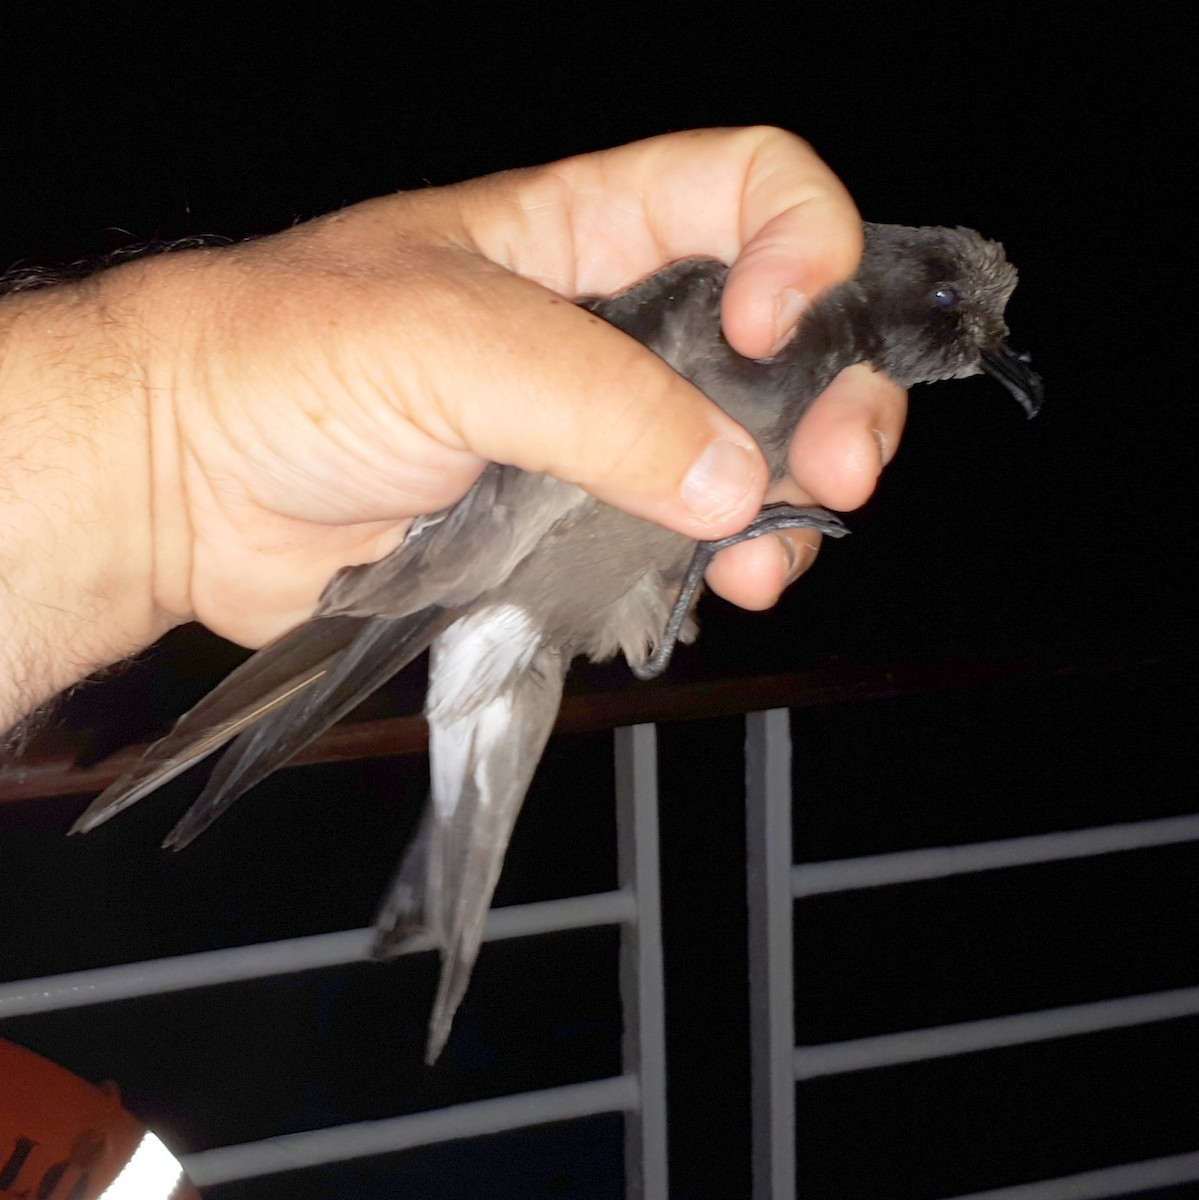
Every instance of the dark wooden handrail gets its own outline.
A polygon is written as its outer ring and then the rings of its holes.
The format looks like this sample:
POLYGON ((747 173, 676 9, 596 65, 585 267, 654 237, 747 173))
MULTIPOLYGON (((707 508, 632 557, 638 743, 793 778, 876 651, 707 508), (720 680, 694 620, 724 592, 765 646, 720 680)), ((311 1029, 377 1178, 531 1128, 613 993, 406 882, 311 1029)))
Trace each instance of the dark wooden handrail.
MULTIPOLYGON (((736 715, 773 707, 799 707, 896 697, 1005 682, 1025 677, 1056 677, 1105 672, 1149 663, 1073 666, 1029 660, 950 660, 905 662, 860 666, 832 663, 808 671, 629 686, 618 690, 567 693, 555 732, 578 733, 640 723, 736 715)), ((70 753, 39 754, 35 748, 15 761, 0 764, 0 804, 43 797, 94 794, 122 775, 145 750, 146 742, 122 749, 99 763, 79 768, 70 753)), ((419 714, 343 722, 316 740, 293 760, 295 765, 336 762, 426 753, 428 742, 426 724, 419 714)))

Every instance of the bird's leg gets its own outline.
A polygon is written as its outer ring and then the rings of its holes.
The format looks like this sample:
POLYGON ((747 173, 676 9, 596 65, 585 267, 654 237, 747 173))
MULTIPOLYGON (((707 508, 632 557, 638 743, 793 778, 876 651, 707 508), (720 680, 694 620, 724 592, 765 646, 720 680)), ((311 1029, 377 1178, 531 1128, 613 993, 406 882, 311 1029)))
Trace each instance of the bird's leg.
POLYGON ((850 532, 839 518, 827 510, 819 507, 801 507, 785 504, 766 505, 746 528, 725 538, 698 542, 678 595, 669 617, 663 637, 652 655, 643 662, 629 665, 637 679, 646 680, 655 678, 665 671, 671 659, 683 622, 690 611, 708 565, 719 551, 736 544, 767 534, 794 528, 814 528, 826 536, 839 538, 850 532))

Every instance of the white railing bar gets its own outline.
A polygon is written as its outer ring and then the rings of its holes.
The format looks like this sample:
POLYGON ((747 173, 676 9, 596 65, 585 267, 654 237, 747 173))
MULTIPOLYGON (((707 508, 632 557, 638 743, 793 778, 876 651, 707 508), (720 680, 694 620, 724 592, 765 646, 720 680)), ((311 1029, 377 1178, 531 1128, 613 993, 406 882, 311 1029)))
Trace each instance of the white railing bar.
POLYGON ((752 1186, 753 1200, 794 1200, 796 1172, 795 1081, 788 1061, 795 1044, 793 979, 794 963, 793 929, 794 905, 791 894, 792 842, 792 788, 790 718, 786 708, 747 715, 745 759, 751 1082, 752 1186))
POLYGON ((620 982, 624 1031, 622 1041, 622 1071, 639 1080, 640 1105, 626 1111, 624 1140, 625 1194, 628 1200, 669 1200, 667 1123, 664 973, 661 921, 657 730, 651 723, 616 729, 614 736, 615 787, 618 819, 618 866, 620 887, 634 896, 638 920, 624 924, 621 939, 620 982))
POLYGON ((1018 1014, 825 1044, 796 1047, 793 1060, 797 1079, 801 1080, 915 1062, 1151 1023, 1199 1014, 1199 986, 1018 1014))
MULTIPOLYGON (((374 931, 368 928, 92 969, 0 984, 0 1019, 332 967, 369 960, 374 931)), ((493 909, 487 920, 485 940, 491 941, 633 921, 636 915, 632 895, 620 891, 493 909)), ((404 947, 403 954, 433 949, 433 943, 423 936, 404 947)))
POLYGON ((532 1126, 636 1109, 640 1099, 635 1077, 617 1077, 479 1101, 397 1117, 273 1137, 259 1141, 216 1148, 180 1157, 185 1170, 196 1185, 202 1187, 387 1153, 464 1138, 507 1132, 532 1126))
POLYGON ((953 1200, 1107 1200, 1159 1188, 1199 1181, 1199 1152, 1193 1152, 1094 1170, 1064 1177, 996 1189, 954 1197, 953 1200))
POLYGON ((954 846, 933 847, 865 857, 796 865, 791 872, 795 898, 916 881, 945 878, 964 874, 1127 851, 1199 840, 1199 814, 1188 815, 954 846))

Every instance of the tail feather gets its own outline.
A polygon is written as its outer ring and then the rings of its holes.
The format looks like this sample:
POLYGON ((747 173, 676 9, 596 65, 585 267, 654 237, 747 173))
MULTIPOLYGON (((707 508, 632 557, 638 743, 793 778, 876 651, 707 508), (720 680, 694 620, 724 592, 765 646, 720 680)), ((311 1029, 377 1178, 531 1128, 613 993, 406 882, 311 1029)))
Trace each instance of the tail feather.
POLYGON ((375 917, 376 936, 372 949, 374 958, 385 960, 396 955, 403 946, 415 936, 431 933, 429 916, 426 911, 427 881, 433 836, 433 818, 431 803, 426 808, 419 825, 409 844, 375 917))
POLYGON ((559 709, 565 667, 556 651, 545 649, 496 698, 452 719, 430 719, 434 796, 422 837, 405 862, 380 916, 379 946, 397 945, 417 930, 427 930, 441 947, 442 969, 430 1019, 426 1061, 433 1064, 444 1047, 455 1014, 465 994, 481 945, 487 916, 519 811, 559 709), (417 872, 423 868, 423 890, 417 872))

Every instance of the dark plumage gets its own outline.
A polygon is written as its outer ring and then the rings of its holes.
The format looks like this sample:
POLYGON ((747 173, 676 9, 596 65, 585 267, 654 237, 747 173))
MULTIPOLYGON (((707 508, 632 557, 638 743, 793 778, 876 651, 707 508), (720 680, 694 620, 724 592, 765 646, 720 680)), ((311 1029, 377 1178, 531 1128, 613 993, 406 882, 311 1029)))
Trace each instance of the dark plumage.
MULTIPOLYGON (((555 479, 493 464, 458 505, 416 522, 404 544, 381 562, 344 569, 331 580, 313 617, 250 658, 149 750, 133 771, 101 794, 74 826, 88 831, 232 739, 204 792, 165 841, 178 849, 200 833, 243 792, 275 769, 428 647, 433 651, 426 709, 431 735, 432 797, 429 810, 379 913, 378 951, 383 956, 417 930, 427 929, 442 949, 442 977, 430 1024, 429 1061, 438 1056, 468 982, 515 819, 555 718, 568 665, 578 653, 600 660, 621 652, 641 676, 662 670, 676 637, 693 635, 690 612, 703 568, 714 549, 620 512, 555 479)), ((740 421, 761 443, 776 479, 785 473, 788 443, 802 414, 842 368, 866 361, 904 385, 988 371, 1003 381, 1031 416, 1040 403, 1040 380, 1005 344, 1004 308, 1017 280, 1000 247, 971 231, 866 225, 866 254, 854 279, 834 289, 808 312, 795 339, 771 362, 748 361, 731 350, 720 333, 720 299, 727 268, 712 260, 690 260, 671 266, 615 298, 587 302, 588 308, 647 345, 740 421)), ((747 537, 787 524, 811 525, 837 537, 845 528, 825 510, 775 509, 755 522, 747 537)))

